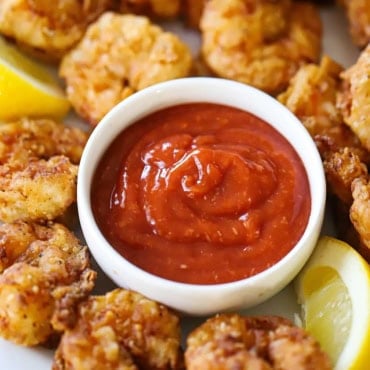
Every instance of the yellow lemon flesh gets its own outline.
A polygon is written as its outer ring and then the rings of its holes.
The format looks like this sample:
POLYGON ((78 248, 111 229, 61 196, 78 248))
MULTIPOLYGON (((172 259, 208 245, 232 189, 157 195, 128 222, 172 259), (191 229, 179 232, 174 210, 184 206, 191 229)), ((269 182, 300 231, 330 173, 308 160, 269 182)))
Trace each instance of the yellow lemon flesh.
POLYGON ((295 281, 295 285, 299 302, 302 306, 303 321, 306 330, 312 334, 320 343, 322 347, 331 357, 335 370, 368 370, 370 354, 370 268, 367 262, 349 245, 339 240, 329 237, 322 237, 310 259, 295 281))
POLYGON ((14 47, 7 43, 0 36, 0 120, 5 121, 13 120, 23 116, 36 117, 45 117, 60 118, 67 114, 70 105, 57 81, 47 68, 35 62, 21 53, 14 47))

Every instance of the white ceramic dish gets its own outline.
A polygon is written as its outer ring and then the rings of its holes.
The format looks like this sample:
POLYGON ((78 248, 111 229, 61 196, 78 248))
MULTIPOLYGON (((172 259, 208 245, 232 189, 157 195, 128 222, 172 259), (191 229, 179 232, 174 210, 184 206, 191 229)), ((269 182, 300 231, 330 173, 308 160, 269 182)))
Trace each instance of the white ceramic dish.
MULTIPOLYGON (((339 9, 331 6, 321 8, 321 13, 324 25, 323 51, 331 56, 346 67, 354 63, 359 53, 358 49, 354 46, 349 37, 345 18, 343 14, 339 9)), ((53 351, 40 348, 26 348, 15 345, 0 338, 0 370, 51 370, 53 351)), ((247 310, 241 312, 245 314, 275 314, 284 316, 293 320, 299 310, 293 288, 290 284, 289 286, 264 303, 247 310)), ((197 32, 187 30, 181 25, 175 22, 166 24, 166 28, 178 33, 185 41, 189 43, 196 55, 200 44, 197 32)), ((100 271, 97 285, 96 292, 102 293, 113 288, 113 283, 100 271)), ((182 318, 183 337, 185 337, 188 332, 205 319, 203 318, 182 318)), ((329 210, 326 215, 323 233, 330 234, 334 233, 333 227, 329 210)), ((68 122, 73 125, 84 125, 72 115, 68 118, 68 122)))
POLYGON ((326 184, 321 160, 313 140, 298 119, 284 106, 268 95, 252 87, 234 81, 216 78, 194 77, 167 81, 142 90, 121 102, 106 115, 92 133, 84 150, 79 169, 77 191, 77 199, 80 223, 86 241, 95 259, 104 272, 118 285, 137 291, 150 298, 186 314, 199 315, 207 315, 219 312, 250 307, 260 303, 271 297, 287 285, 301 269, 313 250, 319 235, 323 221, 326 193, 326 184), (149 114, 168 107, 192 102, 206 102, 227 105, 247 111, 267 122, 283 135, 292 145, 302 160, 308 177, 311 196, 311 210, 307 226, 300 240, 286 256, 270 268, 249 278, 226 284, 202 285, 180 283, 164 279, 148 273, 132 264, 118 253, 103 236, 95 220, 91 206, 91 186, 97 165, 110 144, 124 129, 149 114))

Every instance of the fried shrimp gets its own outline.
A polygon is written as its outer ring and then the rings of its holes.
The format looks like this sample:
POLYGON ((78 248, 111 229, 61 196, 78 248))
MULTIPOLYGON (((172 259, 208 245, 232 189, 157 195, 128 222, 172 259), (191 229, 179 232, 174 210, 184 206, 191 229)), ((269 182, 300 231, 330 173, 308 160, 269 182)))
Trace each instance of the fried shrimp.
POLYGON ((329 188, 339 199, 348 205, 352 202, 351 183, 353 179, 363 174, 366 169, 365 163, 369 163, 369 153, 361 144, 356 135, 344 124, 342 115, 336 104, 341 84, 340 74, 342 71, 342 67, 325 55, 319 65, 309 64, 301 67, 291 80, 288 89, 278 96, 278 100, 282 103, 298 117, 307 129, 315 141, 324 162, 324 167, 329 188))
POLYGON ((32 225, 24 222, 14 222, 0 225, 0 273, 4 272, 4 269, 8 267, 15 262, 15 261, 28 247, 36 238, 33 226, 32 225))
POLYGON ((192 59, 189 48, 172 33, 166 32, 152 23, 145 17, 130 15, 121 15, 109 12, 101 16, 97 22, 91 25, 79 45, 63 58, 60 69, 60 75, 65 79, 67 87, 67 96, 78 113, 89 122, 94 125, 116 104, 133 93, 155 83, 188 75, 191 69, 192 59))
POLYGON ((365 148, 370 152, 370 106, 369 102, 370 90, 370 43, 365 50, 361 54, 359 58, 355 64, 341 74, 341 78, 343 79, 343 90, 338 99, 338 105, 342 112, 345 122, 358 137, 365 148))
POLYGON ((312 136, 322 134, 332 127, 337 126, 343 123, 340 113, 336 107, 336 101, 337 95, 340 85, 340 80, 339 75, 343 68, 328 56, 324 56, 319 65, 315 64, 308 64, 301 67, 290 81, 289 85, 287 90, 278 96, 278 100, 296 115, 298 116, 312 136))
POLYGON ((78 320, 74 326, 67 327, 55 355, 53 367, 54 370, 86 370, 90 369, 123 370, 162 370, 178 369, 181 363, 179 318, 162 305, 148 299, 137 293, 121 289, 117 289, 102 296, 92 296, 79 306, 78 320))
POLYGON ((359 177, 367 176, 367 169, 366 164, 362 163, 358 155, 349 148, 345 147, 335 152, 328 154, 323 163, 328 183, 330 186, 333 193, 344 203, 348 205, 352 204, 352 182, 359 177))
POLYGON ((0 276, 0 336, 18 344, 31 346, 46 342, 52 335, 67 323, 74 319, 77 304, 87 297, 94 285, 96 273, 89 268, 89 259, 87 247, 81 245, 77 239, 70 231, 60 224, 49 224, 45 226, 19 222, 14 224, 0 226, 1 244, 1 257, 2 268, 5 268, 0 276), (21 232, 20 236, 16 234, 17 230, 21 232))
POLYGON ((320 55, 321 45, 321 23, 319 14, 315 6, 307 3, 293 3, 289 0, 278 1, 268 0, 211 0, 205 5, 200 24, 200 28, 202 32, 202 55, 209 68, 218 76, 236 80, 252 85, 273 94, 279 93, 287 87, 289 80, 302 64, 316 61, 320 55))
POLYGON ((111 0, 56 0, 52 1, 46 0, 0 0, 0 33, 12 38, 19 44, 37 55, 45 57, 48 59, 58 59, 68 50, 77 43, 84 33, 88 24, 94 20, 111 5, 111 0))
POLYGON ((303 329, 293 326, 289 320, 274 316, 242 317, 236 314, 222 314, 209 319, 190 334, 187 340, 187 348, 185 354, 185 362, 188 370, 226 370, 230 369, 251 370, 270 370, 274 369, 285 370, 314 370, 318 369, 323 370, 332 369, 328 356, 321 350, 319 344, 309 335, 303 329))
POLYGON ((355 44, 361 47, 365 47, 370 41, 370 4, 368 0, 338 0, 344 7, 346 11, 347 16, 349 23, 351 36, 355 44))
POLYGON ((76 199, 76 186, 78 166, 82 151, 87 139, 87 134, 81 130, 67 127, 49 120, 31 120, 25 119, 21 121, 0 125, 0 220, 4 222, 11 222, 17 220, 33 221, 52 220, 63 214, 76 199))
POLYGON ((77 128, 68 127, 48 119, 29 119, 25 118, 18 121, 0 125, 0 165, 7 163, 20 164, 28 162, 30 158, 38 158, 47 159, 55 155, 63 155, 69 158, 73 164, 78 164, 88 137, 87 133, 77 128))
POLYGON ((369 249, 370 251, 370 180, 368 176, 364 176, 356 179, 352 182, 352 188, 353 202, 350 209, 350 218, 352 223, 359 235, 360 239, 364 246, 366 246, 368 250, 367 256, 370 256, 369 249))
POLYGON ((132 13, 136 14, 145 15, 156 18, 174 18, 179 14, 180 10, 181 0, 170 0, 172 1, 164 0, 119 0, 120 4, 119 6, 119 10, 124 13, 132 13))
POLYGON ((76 199, 76 184, 78 167, 72 164, 66 156, 55 156, 47 160, 37 160, 28 162, 24 167, 14 167, 8 164, 0 166, 0 220, 4 222, 11 222, 17 220, 31 221, 42 220, 52 220, 64 213, 67 209, 76 199))
POLYGON ((369 162, 369 155, 367 151, 361 144, 356 135, 344 124, 341 112, 336 106, 341 84, 340 73, 344 70, 341 66, 327 56, 324 56, 319 65, 313 64, 308 64, 301 67, 289 82, 289 86, 287 90, 278 96, 278 100, 282 103, 298 117, 307 129, 315 141, 322 157, 330 156, 342 148, 347 147, 365 162, 369 162))

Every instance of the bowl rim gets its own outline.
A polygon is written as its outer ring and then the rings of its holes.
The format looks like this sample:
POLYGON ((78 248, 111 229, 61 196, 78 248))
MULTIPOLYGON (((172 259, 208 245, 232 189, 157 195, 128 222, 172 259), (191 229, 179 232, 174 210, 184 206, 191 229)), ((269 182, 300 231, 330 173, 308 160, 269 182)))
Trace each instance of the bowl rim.
MULTIPOLYGON (((119 259, 127 274, 134 273, 139 274, 141 280, 165 289, 170 287, 191 293, 213 292, 219 294, 224 290, 235 289, 246 286, 252 286, 262 279, 268 279, 288 263, 293 260, 312 236, 317 240, 323 223, 326 199, 326 182, 321 159, 316 146, 308 132, 298 118, 273 97, 251 86, 235 81, 212 77, 186 77, 156 84, 137 92, 119 103, 108 112, 93 131, 83 151, 78 173, 77 190, 77 204, 82 233, 89 232, 93 230, 95 239, 94 246, 87 242, 89 248, 99 266, 100 263, 95 253, 95 244, 100 248, 106 248, 105 253, 109 259, 119 259), (239 280, 225 283, 207 284, 192 284, 167 279, 153 274, 142 269, 126 259, 106 240, 95 220, 91 207, 91 180, 101 157, 117 134, 141 118, 163 108, 180 104, 181 102, 174 103, 174 96, 167 95, 177 89, 183 95, 185 90, 197 89, 197 96, 208 91, 213 91, 212 97, 205 96, 203 100, 193 99, 189 96, 182 103, 208 102, 234 106, 234 102, 229 98, 224 100, 218 92, 220 88, 230 91, 242 91, 246 99, 252 97, 263 101, 272 106, 282 114, 283 118, 293 123, 291 128, 298 137, 302 137, 310 151, 310 165, 315 167, 315 180, 319 189, 313 189, 306 162, 298 151, 295 144, 275 125, 263 118, 268 123, 277 129, 293 146, 302 161, 308 177, 311 199, 311 208, 309 218, 303 234, 295 246, 281 259, 273 265, 255 275, 239 280), (141 105, 144 100, 147 104, 140 115, 140 108, 136 107, 134 118, 129 119, 121 113, 127 109, 132 109, 136 104, 141 105), (110 139, 106 140, 97 152, 96 143, 108 130, 110 139), (117 128, 116 121, 120 120, 124 122, 117 128), (215 95, 219 96, 219 102, 215 102, 215 95), (91 157, 95 159, 91 166, 91 157)), ((241 108, 260 118, 266 113, 266 105, 262 105, 250 112, 250 108, 254 103, 249 102, 248 108, 241 108)), ((314 245, 310 251, 306 251, 305 262, 314 249, 314 245)), ((304 262, 297 270, 295 274, 303 267, 304 262)))

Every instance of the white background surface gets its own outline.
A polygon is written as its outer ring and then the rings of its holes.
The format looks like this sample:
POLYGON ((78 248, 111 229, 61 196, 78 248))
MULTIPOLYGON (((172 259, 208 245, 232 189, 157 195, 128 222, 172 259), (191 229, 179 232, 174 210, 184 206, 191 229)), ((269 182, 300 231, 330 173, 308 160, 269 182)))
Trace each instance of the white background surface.
MULTIPOLYGON (((324 52, 339 62, 346 68, 356 61, 358 54, 358 50, 352 43, 348 33, 347 24, 343 14, 341 10, 331 7, 326 7, 321 10, 322 19, 324 24, 324 33, 323 46, 324 52)), ((40 348, 26 348, 18 346, 4 340, 0 339, 0 370, 46 370, 51 369, 53 352, 40 348)), ((278 314, 293 319, 299 310, 292 286, 289 286, 279 294, 263 304, 248 310, 244 313, 253 314, 278 314)), ((198 52, 200 41, 197 32, 187 30, 175 23, 168 23, 164 27, 179 34, 192 48, 194 55, 198 52)), ((183 318, 183 322, 182 327, 184 336, 194 327, 204 320, 201 318, 183 318)), ((113 284, 104 276, 100 272, 96 292, 102 293, 113 288, 113 284)), ((327 214, 327 224, 326 229, 324 228, 323 233, 331 233, 330 218, 327 214)), ((76 123, 74 117, 70 117, 69 121, 76 123)))

